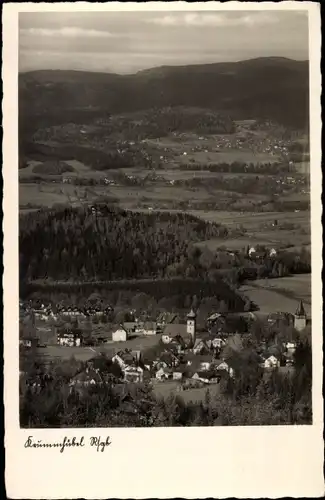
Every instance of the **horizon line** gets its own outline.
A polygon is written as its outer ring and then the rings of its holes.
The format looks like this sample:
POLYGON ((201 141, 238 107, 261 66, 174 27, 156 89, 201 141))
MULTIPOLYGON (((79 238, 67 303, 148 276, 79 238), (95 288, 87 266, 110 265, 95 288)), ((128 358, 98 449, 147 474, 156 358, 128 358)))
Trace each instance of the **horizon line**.
POLYGON ((200 63, 178 64, 168 64, 156 66, 140 69, 137 71, 129 73, 122 73, 106 71, 88 69, 73 69, 51 68, 34 69, 26 70, 18 70, 18 74, 26 74, 35 72, 50 71, 54 71, 88 73, 107 75, 129 76, 136 75, 142 72, 149 71, 162 68, 179 68, 190 67, 209 66, 225 64, 235 64, 253 61, 262 60, 268 60, 272 59, 277 60, 283 60, 295 62, 300 63, 308 63, 310 59, 294 59, 289 57, 281 56, 262 56, 246 59, 241 59, 234 61, 223 61, 207 63, 200 63))

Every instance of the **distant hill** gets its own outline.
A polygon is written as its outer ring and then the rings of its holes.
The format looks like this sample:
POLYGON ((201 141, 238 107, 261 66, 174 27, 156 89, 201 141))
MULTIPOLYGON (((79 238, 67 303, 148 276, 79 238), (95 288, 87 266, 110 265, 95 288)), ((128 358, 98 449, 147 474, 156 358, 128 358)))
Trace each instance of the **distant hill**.
POLYGON ((20 132, 23 139, 38 128, 70 122, 79 123, 87 123, 98 117, 113 114, 130 113, 153 108, 157 109, 178 106, 203 108, 223 114, 235 120, 246 119, 268 119, 293 128, 306 128, 309 118, 309 77, 308 62, 273 57, 230 63, 224 63, 170 67, 166 66, 141 71, 133 75, 122 75, 76 71, 45 70, 21 73, 19 79, 20 132))

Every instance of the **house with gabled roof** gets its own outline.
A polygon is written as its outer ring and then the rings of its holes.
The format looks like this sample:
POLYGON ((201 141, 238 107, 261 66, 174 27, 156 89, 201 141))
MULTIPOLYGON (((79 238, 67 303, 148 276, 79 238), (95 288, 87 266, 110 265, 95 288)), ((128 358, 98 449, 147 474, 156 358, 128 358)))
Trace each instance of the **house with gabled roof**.
POLYGON ((85 387, 92 386, 101 385, 103 384, 103 380, 99 372, 99 370, 97 370, 87 367, 84 371, 80 372, 71 379, 70 383, 70 387, 85 387))
POLYGON ((128 333, 124 326, 120 325, 116 327, 115 327, 112 332, 112 339, 115 343, 116 342, 126 341, 128 337, 128 333))
POLYGON ((226 361, 225 359, 222 359, 218 360, 214 360, 212 367, 216 372, 222 371, 223 372, 227 372, 231 378, 232 377, 234 376, 234 367, 231 359, 230 359, 226 361))
POLYGON ((134 364, 125 367, 124 372, 124 380, 127 382, 141 383, 143 381, 144 371, 142 367, 138 365, 134 364))
POLYGON ((210 348, 207 343, 208 342, 203 339, 197 338, 192 349, 193 353, 196 354, 206 353, 210 351, 210 348))
POLYGON ((198 381, 199 381, 206 384, 212 383, 216 383, 219 381, 219 377, 212 371, 197 371, 193 374, 192 379, 198 381))
POLYGON ((196 355, 190 352, 185 354, 184 359, 184 363, 185 363, 193 370, 200 371, 204 371, 209 370, 213 362, 213 359, 211 354, 203 355, 196 355))
POLYGON ((158 369, 155 375, 156 379, 157 379, 161 381, 166 380, 172 377, 172 372, 173 374, 172 368, 166 367, 162 367, 158 369))
POLYGON ((267 354, 262 355, 263 362, 262 360, 261 366, 264 368, 270 369, 274 369, 280 367, 280 359, 276 356, 272 354, 270 355, 266 353, 267 354))

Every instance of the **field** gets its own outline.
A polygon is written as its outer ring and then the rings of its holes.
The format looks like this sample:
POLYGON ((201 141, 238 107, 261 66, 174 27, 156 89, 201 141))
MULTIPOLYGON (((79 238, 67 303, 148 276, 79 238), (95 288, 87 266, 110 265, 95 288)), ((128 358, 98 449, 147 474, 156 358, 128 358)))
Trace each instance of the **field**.
POLYGON ((190 211, 194 215, 199 216, 205 220, 226 225, 228 227, 243 227, 247 232, 244 236, 233 239, 229 238, 226 240, 217 238, 201 242, 199 246, 206 246, 213 251, 222 246, 226 246, 228 250, 240 250, 245 247, 250 246, 260 245, 273 246, 278 249, 287 247, 287 245, 295 245, 296 249, 301 247, 310 245, 310 214, 308 211, 300 212, 267 212, 263 213, 235 212, 220 212, 216 211, 206 212, 190 211), (272 226, 275 220, 278 222, 277 226, 272 226), (292 229, 287 225, 292 224, 292 229))
POLYGON ((133 350, 138 350, 151 347, 155 345, 160 341, 161 335, 154 335, 156 336, 139 337, 128 340, 125 342, 109 342, 96 347, 87 347, 83 346, 79 347, 69 347, 54 345, 50 345, 45 348, 39 348, 38 351, 45 362, 57 359, 58 360, 68 360, 73 357, 80 361, 86 361, 104 352, 107 355, 113 355, 120 350, 130 349, 133 350))
POLYGON ((258 305, 261 313, 270 313, 276 311, 288 312, 293 314, 297 308, 298 303, 301 298, 304 302, 306 312, 309 316, 311 313, 311 274, 297 275, 291 277, 287 277, 265 280, 257 280, 241 287, 240 291, 247 296, 258 305))
POLYGON ((265 162, 270 163, 275 163, 279 161, 278 157, 265 153, 253 153, 252 151, 238 150, 230 148, 227 150, 221 150, 216 151, 190 152, 174 158, 177 162, 182 163, 203 164, 211 164, 240 162, 244 162, 256 164, 265 162))
MULTIPOLYGON (((146 211, 152 210, 185 211, 207 221, 218 223, 243 234, 239 237, 217 238, 199 242, 198 245, 214 251, 222 246, 232 251, 260 244, 278 249, 282 248, 299 250, 310 247, 310 211, 306 210, 310 197, 307 184, 297 175, 294 180, 283 182, 283 174, 257 175, 250 173, 222 173, 200 170, 195 165, 223 162, 230 163, 236 161, 249 163, 264 162, 272 163, 280 159, 290 142, 279 142, 276 133, 250 129, 255 120, 241 120, 236 123, 237 133, 230 135, 207 135, 196 133, 172 133, 157 139, 144 139, 132 142, 133 146, 152 157, 160 159, 158 163, 153 162, 147 170, 141 163, 133 167, 100 171, 93 170, 79 161, 71 160, 65 161, 75 170, 60 176, 40 175, 42 183, 20 182, 20 209, 23 213, 41 207, 51 207, 56 204, 67 204, 73 206, 81 206, 99 201, 112 200, 123 209, 146 211), (84 178, 89 185, 85 186, 70 184, 66 178, 84 178), (98 184, 99 179, 114 179, 115 185, 98 184), (180 168, 184 162, 190 164, 195 170, 184 170, 180 168), (284 202, 291 203, 290 210, 283 206, 284 202), (199 180, 190 185, 185 181, 194 179, 199 180), (276 195, 274 190, 277 185, 276 195)), ((88 147, 104 151, 108 147, 106 133, 92 135, 91 130, 80 126, 72 127, 68 124, 67 129, 56 127, 57 142, 45 142, 53 148, 55 155, 59 157, 60 141, 65 144, 67 131, 74 134, 75 144, 87 143, 88 147)), ((34 166, 41 162, 31 161, 28 167, 19 170, 20 180, 32 177, 34 166)), ((128 140, 123 139, 121 148, 128 147, 128 140)), ((306 169, 301 162, 299 168, 306 169)))

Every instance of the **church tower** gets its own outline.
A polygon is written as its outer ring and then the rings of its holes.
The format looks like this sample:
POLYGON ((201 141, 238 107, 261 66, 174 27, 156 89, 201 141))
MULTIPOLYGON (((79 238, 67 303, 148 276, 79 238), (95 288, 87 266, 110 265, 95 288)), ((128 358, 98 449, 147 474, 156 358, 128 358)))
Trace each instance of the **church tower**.
POLYGON ((192 308, 190 312, 187 316, 187 334, 190 336, 191 340, 191 346, 194 346, 196 338, 196 313, 195 313, 192 308))
POLYGON ((303 305, 303 301, 301 300, 296 311, 294 318, 294 328, 299 331, 305 330, 303 329, 306 328, 307 321, 307 318, 305 310, 303 305))

